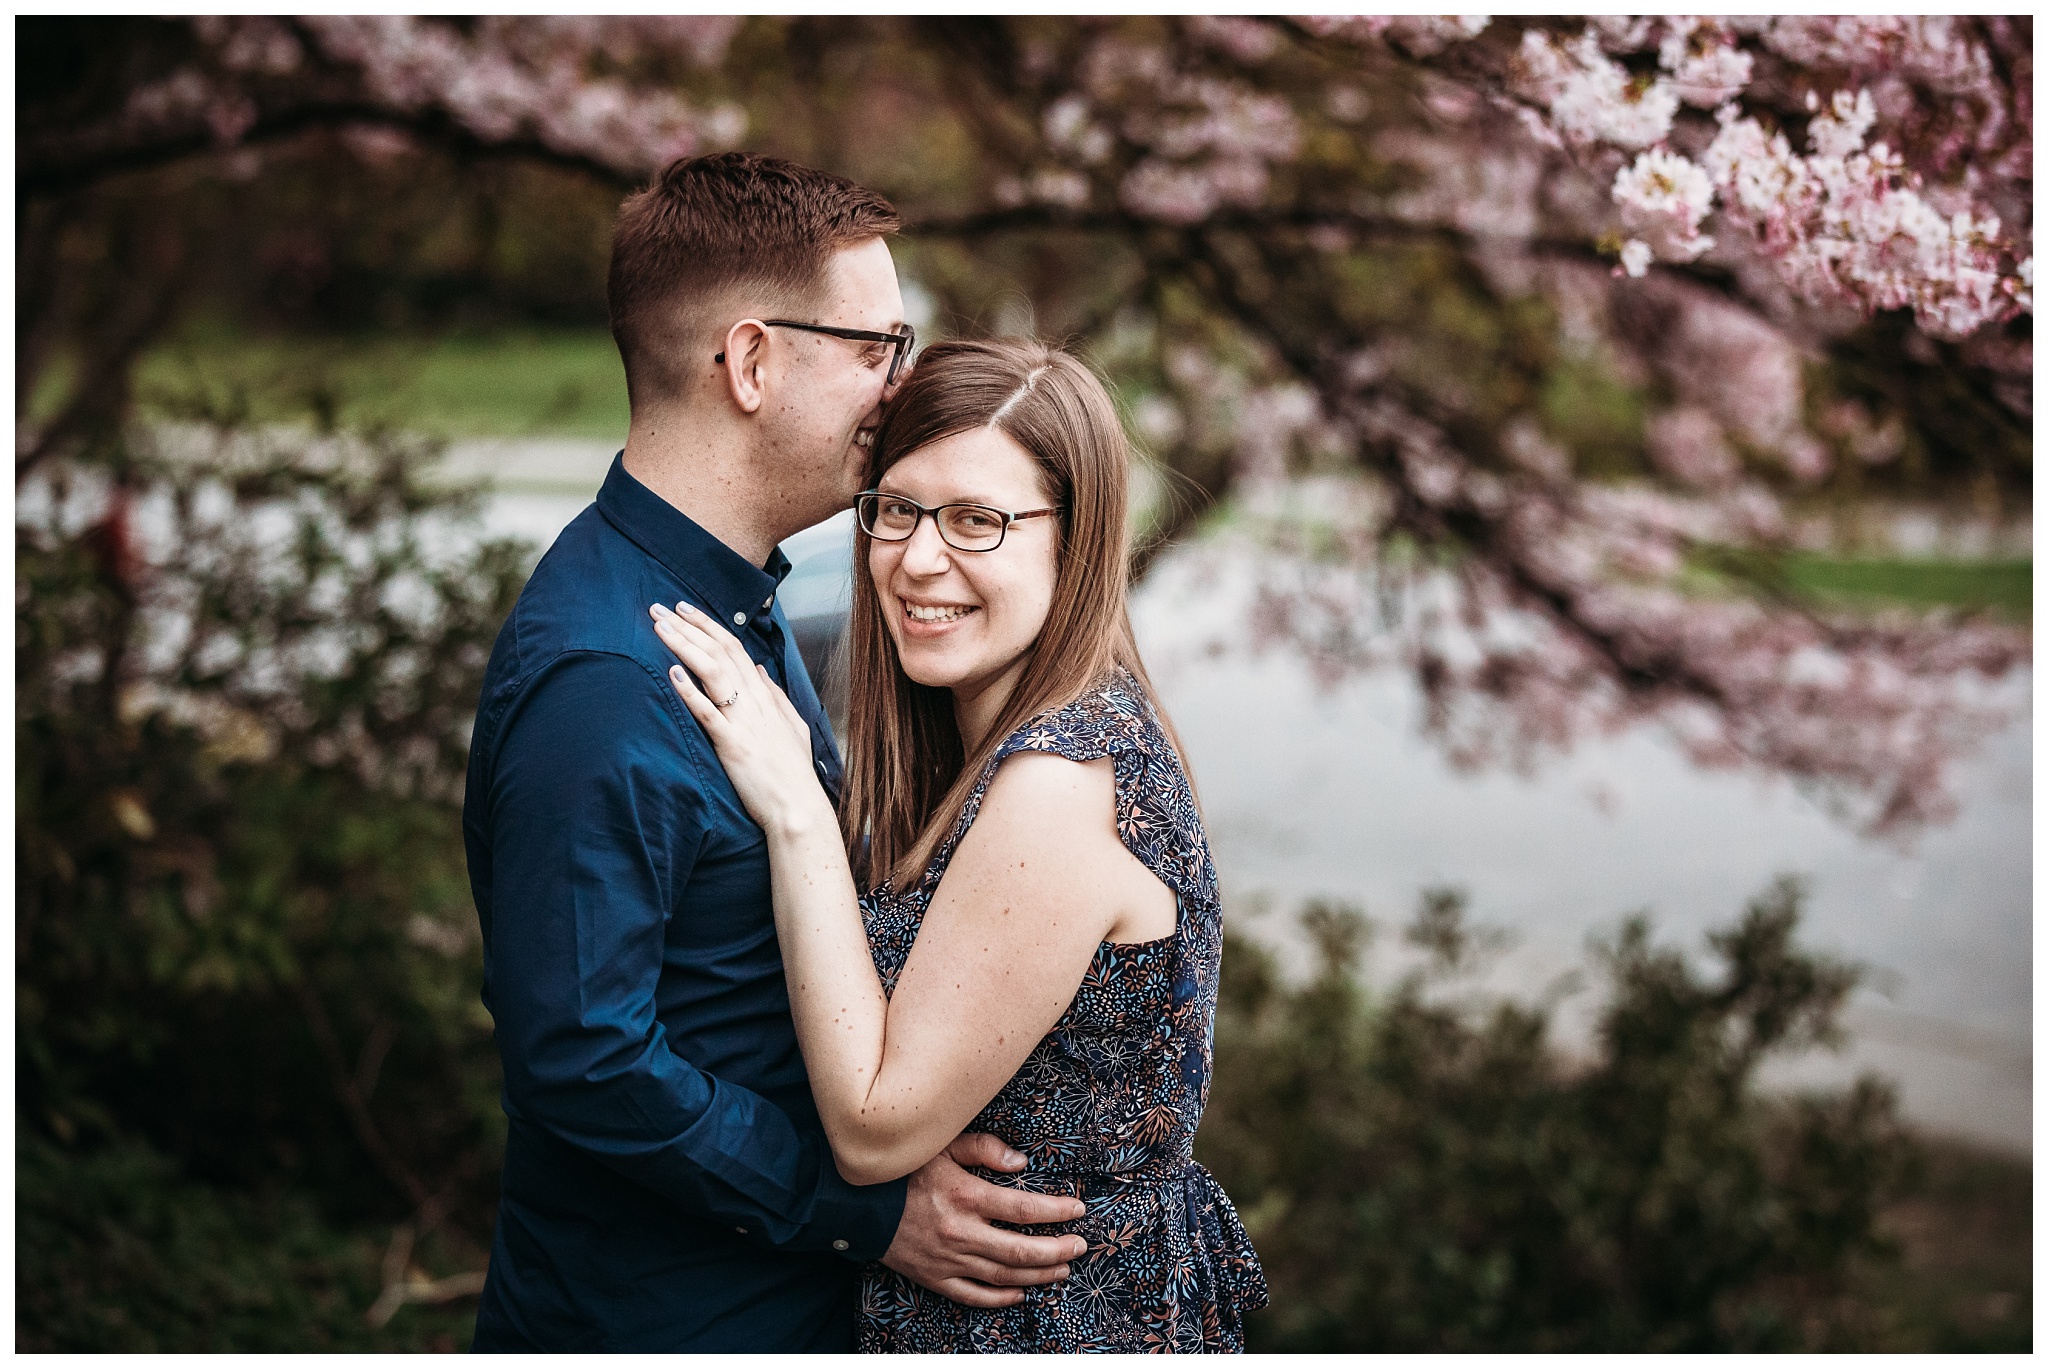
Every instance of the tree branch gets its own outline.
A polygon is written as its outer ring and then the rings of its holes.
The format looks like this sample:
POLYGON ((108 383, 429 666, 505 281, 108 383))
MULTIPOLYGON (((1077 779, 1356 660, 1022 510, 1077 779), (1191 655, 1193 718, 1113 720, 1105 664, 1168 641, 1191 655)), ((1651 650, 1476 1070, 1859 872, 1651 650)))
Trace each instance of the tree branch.
POLYGON ((406 1194, 416 1208, 435 1212, 439 1206, 423 1181, 392 1150, 366 1105, 326 1008, 309 979, 302 977, 295 986, 302 1010, 329 1071, 334 1091, 356 1136, 377 1167, 406 1194))
POLYGON ((577 171, 628 190, 645 178, 589 156, 559 149, 531 136, 485 141, 439 109, 408 115, 360 98, 314 101, 264 113, 238 140, 224 144, 202 124, 131 141, 89 134, 23 141, 17 173, 17 192, 25 202, 87 187, 123 174, 161 168, 191 159, 274 143, 317 130, 366 125, 398 130, 469 159, 519 158, 577 171))

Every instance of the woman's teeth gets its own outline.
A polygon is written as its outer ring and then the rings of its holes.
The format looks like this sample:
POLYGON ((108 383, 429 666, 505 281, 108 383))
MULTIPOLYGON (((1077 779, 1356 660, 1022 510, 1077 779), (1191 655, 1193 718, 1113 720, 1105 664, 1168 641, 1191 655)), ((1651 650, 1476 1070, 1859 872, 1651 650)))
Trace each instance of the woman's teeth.
POLYGON ((976 610, 970 606, 923 606, 906 603, 905 608, 909 616, 915 620, 925 622, 936 622, 953 621, 976 610))

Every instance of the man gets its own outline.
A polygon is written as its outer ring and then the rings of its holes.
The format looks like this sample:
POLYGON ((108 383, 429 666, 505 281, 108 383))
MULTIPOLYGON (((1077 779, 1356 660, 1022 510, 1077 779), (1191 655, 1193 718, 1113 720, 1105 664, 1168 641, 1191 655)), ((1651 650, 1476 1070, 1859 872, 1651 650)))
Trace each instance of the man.
POLYGON ((728 154, 676 163, 621 208, 608 291, 632 405, 628 440, 597 497, 544 556, 495 644, 475 727, 464 819, 470 873, 485 940, 485 1001, 496 1022, 509 1127, 500 1212, 476 1333, 477 1350, 851 1350, 859 1262, 876 1258, 943 1295, 988 1307, 1017 1301, 1023 1286, 1057 1281, 1086 1243, 1073 1236, 1027 1236, 989 1224, 1060 1223, 1081 1214, 1080 1202, 1001 1189, 962 1169, 1022 1167, 994 1137, 967 1136, 905 1181, 858 1189, 838 1176, 814 1109, 789 1010, 772 917, 765 843, 664 674, 672 659, 653 632, 648 606, 686 600, 727 622, 810 722, 820 780, 836 792, 840 759, 775 595, 788 567, 777 542, 849 505, 864 469, 867 442, 909 350, 897 280, 884 237, 900 225, 888 202, 844 180, 773 159, 728 154))

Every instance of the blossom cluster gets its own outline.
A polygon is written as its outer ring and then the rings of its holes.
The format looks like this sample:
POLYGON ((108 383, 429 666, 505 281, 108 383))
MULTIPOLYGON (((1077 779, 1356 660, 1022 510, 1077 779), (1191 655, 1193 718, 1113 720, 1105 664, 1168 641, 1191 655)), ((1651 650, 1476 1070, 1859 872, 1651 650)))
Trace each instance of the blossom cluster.
POLYGON ((1936 336, 1957 340, 2030 304, 2031 255, 2008 276, 2000 272, 2000 256, 2008 252, 1997 217, 1961 208, 1945 214, 1908 183, 1902 159, 1882 142, 1865 148, 1864 140, 1877 115, 1868 92, 1840 91, 1809 125, 1810 154, 1798 156, 1782 133, 1771 134, 1727 105, 1719 114, 1721 130, 1701 160, 1719 191, 1728 217, 1747 226, 1782 263, 1786 279, 1810 299, 1850 296, 1875 309, 1912 308, 1923 329, 1936 336))
MULTIPOLYGON (((1542 145, 1635 154, 1613 177, 1611 197, 1621 217, 1620 270, 1640 278, 1654 261, 1695 261, 1715 245, 1702 226, 1716 211, 1752 235, 1790 288, 1807 299, 1848 301, 1867 310, 1910 308, 1929 334, 1955 340, 2031 307, 2031 257, 2025 231, 2003 236, 1999 216, 1976 200, 1969 177, 1932 187, 1909 169, 1896 143, 1868 142, 1882 110, 1913 119, 1921 89, 1965 114, 1943 113, 1948 127, 1924 159, 1930 172, 1949 172, 1969 153, 2013 143, 2000 164, 2001 173, 2022 178, 2031 129, 2014 141, 2008 126, 2031 119, 2025 96, 2004 90, 1987 52, 1949 17, 1731 18, 1605 16, 1571 34, 1538 24, 1526 28, 1507 66, 1505 95, 1519 101, 1520 122, 1542 145), (1753 89, 1760 55, 1843 79, 1824 99, 1810 87, 1805 152, 1741 105, 1753 89), (1698 159, 1674 145, 1683 107, 1713 110, 1721 132, 1698 159), (1627 60, 1654 52, 1655 72, 1627 60)), ((1484 21, 1325 17, 1298 21, 1317 35, 1354 40, 1381 39, 1420 59, 1485 31, 1484 21)))
POLYGON ((548 146, 640 174, 705 147, 733 141, 745 128, 736 106, 701 112, 665 88, 590 75, 587 56, 600 51, 615 61, 680 38, 684 47, 709 54, 723 50, 718 37, 737 27, 732 20, 669 18, 650 28, 647 20, 485 18, 466 34, 444 24, 405 16, 321 16, 303 20, 327 56, 359 67, 370 94, 404 113, 439 107, 484 141, 503 141, 526 132, 548 146))
MULTIPOLYGON (((1991 109, 1986 125, 2003 121, 2008 100, 1997 88, 1986 51, 1941 18, 1609 19, 1593 20, 1574 37, 1535 27, 1525 31, 1512 70, 1512 90, 1542 112, 1531 125, 1552 143, 1637 153, 1615 176, 1611 193, 1628 236, 1618 251, 1623 272, 1640 278, 1654 260, 1692 261, 1714 247, 1700 226, 1714 211, 1751 233, 1789 286, 1810 301, 1850 301, 1867 310, 1912 308, 1923 329, 1940 338, 1958 339, 2031 306, 2031 255, 2022 240, 2002 237, 1999 217, 1974 200, 1967 183, 1938 190, 1926 186, 1893 144, 1868 141, 1880 117, 1872 85, 1882 86, 1891 107, 1910 109, 1913 82, 1946 96, 1968 95, 1991 109), (1741 108, 1757 64, 1744 37, 1771 55, 1808 66, 1862 75, 1870 84, 1839 86, 1825 101, 1808 89, 1806 151, 1741 108), (1670 146, 1681 105, 1712 108, 1719 132, 1697 160, 1670 146), (1659 71, 1654 77, 1632 72, 1617 57, 1654 47, 1659 71)), ((1954 161, 1961 148, 1954 136, 1929 159, 1936 166, 1954 161)))
MULTIPOLYGON (((1334 359, 1313 389, 1282 379, 1255 380, 1191 345, 1173 345, 1165 363, 1180 405, 1170 430, 1212 448, 1227 430, 1247 519, 1266 547, 1256 565, 1255 640, 1295 651, 1326 681, 1400 660, 1416 672, 1429 704, 1429 728, 1454 759, 1473 765, 1525 761, 1592 736, 1646 723, 1667 729, 1699 764, 1748 766, 1811 784, 1879 830, 1909 828, 1947 814, 1946 763, 2011 717, 2011 702, 1983 688, 2027 664, 2027 635, 1999 625, 1920 617, 1835 617, 1701 581, 1703 556, 1729 548, 1791 548, 1804 533, 1756 461, 1775 457, 1795 485, 1826 473, 1831 454, 1806 428, 1802 355, 1784 333, 1751 311, 1675 276, 1624 284, 1591 267, 1568 267, 1569 278, 1543 283, 1563 296, 1605 293, 1653 306, 1663 347, 1652 360, 1677 403, 1650 418, 1646 447, 1670 486, 1578 480, 1572 456, 1528 417, 1513 419, 1491 444, 1451 436, 1405 379, 1396 337, 1334 359), (1390 536, 1462 549, 1450 564, 1384 556, 1390 536), (1354 491, 1299 474, 1345 452, 1354 491)), ((1833 405, 1821 425, 1854 459, 1875 464, 1898 454, 1898 431, 1855 404, 1833 405)))
POLYGON ((1432 56, 1457 42, 1477 36, 1487 28, 1490 21, 1487 16, 1358 16, 1313 15, 1300 17, 1296 20, 1304 29, 1319 36, 1351 40, 1382 39, 1417 57, 1432 56))
MULTIPOLYGON (((1117 201, 1132 214, 1172 224, 1198 223, 1221 208, 1258 206, 1268 195, 1272 166, 1295 156, 1300 136, 1297 118, 1286 99, 1191 67, 1180 50, 1106 34, 1093 42, 1080 63, 1075 88, 1049 103, 1043 115, 1044 142, 1056 161, 1023 177, 1005 179, 995 188, 999 203, 1038 202, 1079 209, 1093 197, 1093 176, 1115 177, 1117 201)), ((1194 41, 1243 61, 1257 61, 1272 49, 1259 41, 1265 30, 1216 19, 1191 20, 1194 41)))
POLYGON ((127 117, 132 130, 171 129, 199 120, 220 146, 233 146, 257 125, 272 92, 313 73, 341 73, 366 113, 354 139, 367 153, 401 147, 405 122, 443 116, 467 135, 490 145, 519 139, 629 175, 643 175, 673 158, 735 142, 745 131, 745 114, 734 104, 697 108, 660 79, 629 79, 616 73, 678 53, 700 67, 720 61, 740 21, 708 16, 485 18, 460 28, 445 21, 407 16, 309 16, 291 20, 248 16, 196 18, 191 24, 207 61, 183 65, 159 80, 138 86, 128 98, 127 117))

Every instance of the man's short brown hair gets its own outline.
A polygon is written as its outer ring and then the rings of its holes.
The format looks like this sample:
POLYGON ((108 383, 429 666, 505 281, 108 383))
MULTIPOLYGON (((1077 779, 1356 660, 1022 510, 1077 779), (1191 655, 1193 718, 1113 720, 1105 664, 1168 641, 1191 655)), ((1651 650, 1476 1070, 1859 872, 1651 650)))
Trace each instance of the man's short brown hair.
POLYGON ((635 407, 681 396, 694 363, 711 361, 694 355, 698 334, 717 321, 702 316, 704 307, 746 289, 763 303, 792 309, 810 301, 821 287, 832 252, 900 229, 901 217, 889 201, 849 180, 774 157, 728 152, 676 161, 623 203, 615 228, 607 289, 611 328, 626 370, 630 401, 635 407))

